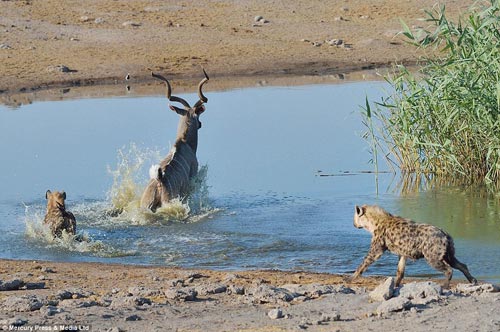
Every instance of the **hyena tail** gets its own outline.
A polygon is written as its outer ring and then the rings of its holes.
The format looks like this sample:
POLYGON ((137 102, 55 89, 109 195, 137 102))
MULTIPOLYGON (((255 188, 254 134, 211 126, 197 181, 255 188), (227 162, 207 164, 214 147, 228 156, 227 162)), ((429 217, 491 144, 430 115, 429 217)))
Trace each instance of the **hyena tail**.
POLYGON ((452 268, 460 270, 463 273, 470 283, 475 284, 477 284, 477 280, 471 275, 466 265, 458 260, 455 256, 455 251, 453 242, 452 238, 448 235, 448 244, 446 253, 444 257, 444 261, 449 264, 452 268))

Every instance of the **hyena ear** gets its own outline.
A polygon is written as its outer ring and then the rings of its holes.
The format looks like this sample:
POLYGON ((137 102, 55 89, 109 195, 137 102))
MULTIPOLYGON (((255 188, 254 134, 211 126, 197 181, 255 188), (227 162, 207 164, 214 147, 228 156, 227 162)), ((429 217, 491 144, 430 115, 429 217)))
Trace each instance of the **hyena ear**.
POLYGON ((360 217, 365 214, 365 206, 360 207, 356 205, 355 207, 355 211, 356 215, 360 217))
POLYGON ((49 191, 48 189, 46 192, 45 198, 46 197, 47 200, 48 198, 51 193, 50 189, 49 191))
POLYGON ((64 201, 66 198, 66 194, 64 190, 62 193, 62 194, 64 201))

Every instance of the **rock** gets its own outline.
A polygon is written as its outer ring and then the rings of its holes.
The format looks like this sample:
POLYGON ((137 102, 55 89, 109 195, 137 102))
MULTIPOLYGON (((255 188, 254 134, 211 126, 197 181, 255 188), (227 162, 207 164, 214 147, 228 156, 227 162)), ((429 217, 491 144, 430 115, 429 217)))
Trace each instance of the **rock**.
POLYGON ((5 299, 1 304, 0 308, 5 311, 10 311, 10 312, 14 311, 19 312, 28 312, 38 310, 43 306, 44 302, 41 298, 36 295, 26 295, 22 296, 12 296, 5 299))
POLYGON ((136 286, 132 287, 129 287, 128 290, 129 295, 131 296, 146 297, 157 296, 161 295, 161 291, 157 289, 149 289, 142 286, 136 286))
POLYGON ((196 288, 197 293, 202 295, 217 294, 226 292, 227 288, 225 285, 221 284, 204 284, 206 285, 201 285, 197 287, 196 288))
POLYGON ((321 315, 321 321, 323 322, 336 321, 340 321, 341 317, 340 313, 335 311, 331 314, 323 313, 321 315))
POLYGON ((245 288, 242 286, 238 286, 236 285, 232 284, 228 286, 226 292, 228 293, 226 294, 230 294, 243 295, 245 292, 245 288))
POLYGON ((417 304, 427 304, 431 302, 439 300, 441 298, 442 290, 441 286, 434 282, 428 281, 426 282, 413 282, 405 285, 400 288, 398 292, 398 296, 405 299, 412 300, 412 303, 417 304))
POLYGON ((456 287, 456 291, 459 293, 466 295, 479 294, 485 292, 490 293, 495 292, 499 292, 500 288, 499 287, 492 284, 486 283, 484 284, 477 285, 469 284, 458 284, 456 287))
POLYGON ((0 325, 10 327, 10 326, 17 327, 23 326, 27 324, 28 322, 28 320, 22 317, 15 317, 8 319, 0 320, 0 325))
POLYGON ((139 316, 135 314, 133 315, 131 315, 125 318, 125 321, 139 321, 143 319, 139 316))
POLYGON ((266 285, 260 285, 249 290, 248 289, 248 294, 251 295, 251 299, 253 303, 261 304, 264 303, 268 303, 275 304, 285 302, 289 302, 293 300, 299 294, 292 293, 286 289, 282 288, 274 287, 266 285))
POLYGON ((343 44, 345 42, 341 39, 331 39, 329 40, 325 40, 325 43, 329 44, 331 46, 339 46, 343 44))
POLYGON ((276 308, 275 309, 271 309, 268 313, 268 317, 272 319, 278 319, 283 318, 282 308, 276 308))
POLYGON ((55 307, 57 306, 47 305, 49 306, 45 306, 40 309, 41 314, 45 316, 53 316, 58 313, 64 312, 65 311, 61 308, 55 307))
POLYGON ((96 18, 94 21, 95 24, 100 24, 105 22, 105 20, 103 18, 99 17, 100 18, 96 18))
POLYGON ((1 282, 0 280, 0 291, 6 291, 19 290, 25 284, 23 280, 19 279, 12 279, 12 280, 1 282))
POLYGON ((322 43, 320 42, 312 42, 312 44, 314 47, 318 47, 322 46, 322 43))
POLYGON ((100 305, 95 301, 84 301, 77 299, 67 299, 69 300, 62 301, 59 305, 60 307, 73 309, 76 308, 87 308, 100 305))
POLYGON ((90 21, 90 18, 87 16, 81 16, 80 18, 80 22, 86 22, 90 21))
POLYGON ((126 296, 124 297, 120 297, 112 300, 112 301, 109 307, 112 309, 122 308, 135 307, 142 306, 146 304, 152 305, 151 304, 151 300, 150 300, 146 298, 134 296, 126 296))
POLYGON ((255 23, 259 22, 264 19, 263 16, 257 15, 259 16, 255 16, 254 18, 254 22, 257 22, 255 23))
POLYGON ((183 287, 184 285, 184 280, 182 279, 172 279, 167 281, 167 285, 174 287, 179 286, 183 287))
POLYGON ((47 71, 52 72, 61 72, 63 73, 74 72, 77 70, 73 70, 68 67, 64 65, 52 65, 47 67, 47 71))
POLYGON ((42 273, 57 273, 54 270, 48 267, 42 267, 41 270, 42 273))
POLYGON ((74 299, 86 298, 94 294, 92 293, 94 292, 87 291, 83 289, 77 288, 71 288, 73 289, 62 290, 57 293, 56 292, 55 298, 59 300, 74 299))
POLYGON ((12 49, 12 47, 10 45, 6 44, 0 44, 0 49, 12 49))
POLYGON ((369 293, 369 297, 374 301, 382 301, 390 299, 393 296, 394 292, 394 277, 390 277, 385 280, 385 282, 376 287, 373 291, 369 293))
POLYGON ((45 282, 27 282, 23 287, 23 289, 33 290, 34 289, 44 289, 45 287, 45 282))
POLYGON ((342 285, 323 285, 315 283, 311 284, 287 284, 280 287, 294 293, 294 297, 298 297, 303 296, 310 298, 317 298, 322 295, 335 293, 350 294, 354 293, 353 290, 342 285))
POLYGON ((139 23, 131 21, 127 21, 122 23, 122 26, 127 27, 140 27, 141 25, 141 23, 139 23))
POLYGON ((165 296, 169 299, 176 300, 191 301, 195 301, 197 298, 198 293, 197 292, 194 288, 189 288, 175 289, 171 288, 165 291, 165 296))
POLYGON ((377 307, 376 311, 378 315, 388 314, 386 313, 401 311, 405 309, 410 308, 409 307, 411 303, 409 299, 402 297, 396 297, 383 302, 377 307))

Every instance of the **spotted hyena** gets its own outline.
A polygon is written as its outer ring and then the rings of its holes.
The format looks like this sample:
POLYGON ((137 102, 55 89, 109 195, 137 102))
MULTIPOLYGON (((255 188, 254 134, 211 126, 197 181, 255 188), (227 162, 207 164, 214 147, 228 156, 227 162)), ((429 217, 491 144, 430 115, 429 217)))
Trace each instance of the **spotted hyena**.
POLYGON ((362 263, 354 273, 353 279, 359 276, 387 250, 399 255, 399 260, 396 279, 396 287, 400 284, 403 277, 407 258, 416 259, 425 258, 429 265, 440 271, 444 272, 446 279, 443 286, 448 289, 452 275, 452 268, 460 270, 472 284, 478 282, 469 272, 467 266, 456 259, 453 240, 450 235, 435 226, 416 223, 408 219, 392 215, 379 207, 363 205, 355 207, 354 226, 358 228, 364 228, 372 234, 371 246, 367 255, 362 263))
POLYGON ((65 210, 65 206, 66 192, 56 192, 52 193, 49 189, 46 193, 47 205, 47 211, 44 220, 44 224, 49 225, 51 232, 54 237, 61 237, 63 230, 71 235, 75 235, 76 231, 76 221, 74 215, 70 212, 65 210))

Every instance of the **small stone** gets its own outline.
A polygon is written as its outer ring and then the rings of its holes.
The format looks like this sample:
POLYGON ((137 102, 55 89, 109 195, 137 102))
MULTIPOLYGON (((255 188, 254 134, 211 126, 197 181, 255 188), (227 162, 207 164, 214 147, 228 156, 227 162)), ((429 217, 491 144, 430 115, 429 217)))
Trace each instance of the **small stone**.
POLYGON ((90 18, 87 16, 81 16, 80 18, 80 22, 86 22, 90 21, 90 18))
POLYGON ((105 20, 103 18, 99 17, 100 18, 96 18, 94 21, 95 24, 100 24, 105 22, 105 20))
POLYGON ((196 290, 192 288, 182 289, 173 289, 171 288, 165 291, 165 296, 169 299, 176 300, 191 301, 195 301, 197 297, 198 294, 196 290))
POLYGON ((283 318, 283 313, 281 309, 282 308, 277 308, 270 310, 267 314, 269 318, 274 319, 278 319, 283 318))
POLYGON ((52 72, 58 71, 59 72, 66 73, 70 72, 74 72, 76 70, 72 70, 68 67, 64 65, 54 65, 56 66, 51 66, 47 67, 47 71, 52 72))
POLYGON ((70 40, 71 41, 79 41, 79 39, 75 37, 71 37, 70 40))
POLYGON ((341 10, 345 12, 349 11, 349 8, 347 7, 342 7, 341 10))
POLYGON ((141 25, 141 23, 131 21, 127 21, 122 23, 122 26, 127 27, 140 27, 141 25))
POLYGON ((325 40, 325 42, 331 46, 339 46, 343 44, 345 42, 341 39, 332 39, 328 40, 325 40))
POLYGON ((254 18, 254 22, 257 22, 255 23, 259 22, 264 19, 263 16, 257 15, 259 16, 255 16, 254 18))
POLYGON ((139 321, 143 319, 139 316, 134 314, 134 315, 129 316, 125 318, 125 321, 139 321))
POLYGON ((53 316, 58 313, 64 312, 65 311, 61 308, 55 307, 57 306, 47 305, 49 306, 43 307, 39 311, 43 314, 41 315, 49 316, 53 316))
POLYGON ((27 324, 28 322, 28 320, 22 317, 15 317, 8 319, 0 320, 0 325, 8 327, 10 326, 17 327, 23 326, 27 324))
POLYGON ((227 291, 226 289, 227 294, 231 294, 242 295, 245 293, 245 288, 242 286, 237 286, 233 284, 231 284, 228 288, 227 286, 227 291))
POLYGON ((322 46, 322 43, 320 42, 312 42, 312 44, 314 47, 318 47, 322 46))
POLYGON ((304 38, 299 41, 304 42, 310 43, 311 41, 307 39, 304 39, 304 38))
POLYGON ((12 47, 10 45, 6 44, 0 44, 0 49, 12 49, 12 47))
POLYGON ((393 296, 394 292, 394 279, 393 277, 389 277, 383 283, 376 287, 373 291, 369 293, 369 297, 374 301, 384 301, 389 299, 393 296))
POLYGON ((401 297, 396 297, 383 302, 377 307, 376 311, 378 315, 381 315, 393 312, 401 311, 408 308, 409 307, 411 303, 409 299, 401 297))
POLYGON ((56 273, 52 268, 46 267, 42 267, 41 270, 42 273, 56 273))
POLYGON ((494 292, 499 292, 500 288, 499 287, 492 284, 486 283, 484 284, 477 285, 469 284, 458 284, 456 287, 456 291, 462 294, 468 295, 475 294, 479 294, 485 292, 491 293, 494 292))

